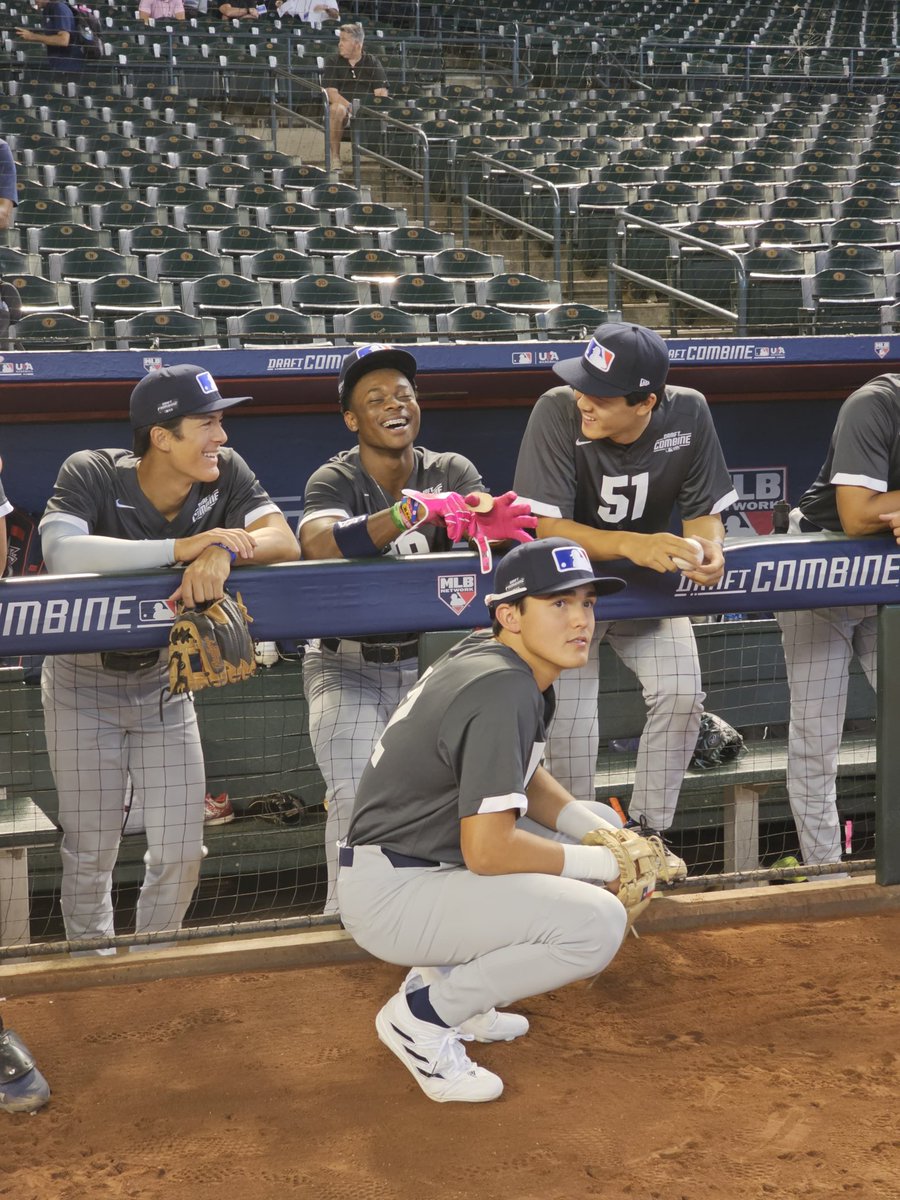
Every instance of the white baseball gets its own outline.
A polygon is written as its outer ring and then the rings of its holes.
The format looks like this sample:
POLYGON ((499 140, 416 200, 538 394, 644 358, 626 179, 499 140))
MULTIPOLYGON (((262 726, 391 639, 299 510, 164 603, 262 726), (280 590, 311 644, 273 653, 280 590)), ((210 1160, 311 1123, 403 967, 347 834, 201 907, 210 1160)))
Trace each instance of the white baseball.
POLYGON ((702 564, 704 559, 704 551, 700 542, 696 538, 690 537, 685 539, 691 546, 695 548, 695 557, 693 561, 689 560, 673 555, 672 560, 675 566, 683 571, 692 571, 702 564))

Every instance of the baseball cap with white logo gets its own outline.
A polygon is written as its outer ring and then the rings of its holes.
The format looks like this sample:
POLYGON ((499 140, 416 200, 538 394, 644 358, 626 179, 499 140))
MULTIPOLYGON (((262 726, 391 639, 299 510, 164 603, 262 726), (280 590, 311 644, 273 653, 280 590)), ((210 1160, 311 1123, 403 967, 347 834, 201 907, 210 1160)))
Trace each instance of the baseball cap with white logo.
POLYGON ((656 332, 639 325, 609 322, 595 330, 582 356, 555 364, 552 369, 558 376, 577 390, 589 396, 615 397, 642 390, 659 393, 664 385, 669 367, 668 352, 665 342, 656 332))
POLYGON ((223 398, 211 373, 199 366, 188 364, 178 365, 150 371, 133 389, 130 399, 130 418, 133 429, 144 428, 179 417, 198 415, 222 410, 252 398, 248 396, 223 398))
POLYGON ((491 612, 499 603, 512 602, 527 596, 546 596, 574 589, 585 584, 594 584, 598 595, 608 595, 621 590, 626 586, 623 579, 612 576, 598 576, 585 550, 576 543, 563 538, 546 538, 517 546, 502 558, 495 571, 494 582, 495 591, 484 599, 491 612))
POLYGON ((371 371, 386 368, 393 368, 400 372, 410 383, 414 381, 418 364, 411 353, 393 346, 381 344, 368 344, 360 346, 345 357, 342 363, 339 377, 338 390, 339 401, 342 410, 348 409, 353 388, 360 378, 371 371))

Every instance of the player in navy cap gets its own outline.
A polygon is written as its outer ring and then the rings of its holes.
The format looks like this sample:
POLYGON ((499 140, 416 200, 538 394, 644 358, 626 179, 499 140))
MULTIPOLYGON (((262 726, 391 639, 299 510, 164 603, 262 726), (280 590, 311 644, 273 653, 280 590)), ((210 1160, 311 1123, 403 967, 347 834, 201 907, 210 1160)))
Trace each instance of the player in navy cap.
MULTIPOLYGON (((640 325, 610 322, 598 327, 581 355, 556 364, 552 370, 567 384, 542 394, 532 411, 519 453, 514 485, 539 518, 537 537, 561 536, 575 540, 596 561, 626 558, 657 573, 679 570, 698 584, 714 585, 724 572, 722 512, 737 499, 705 398, 695 390, 666 385, 669 353, 659 334, 640 325), (676 506, 682 522, 681 536, 669 531, 676 506)), ((703 698, 696 645, 688 617, 670 619, 599 622, 589 660, 582 670, 565 676, 560 684, 557 717, 548 742, 548 767, 580 800, 593 798, 598 739, 598 644, 604 637, 641 682, 649 711, 641 738, 629 811, 630 823, 655 833, 671 826, 683 777, 696 744, 703 698)), ((684 863, 670 851, 670 870, 675 877, 686 872, 684 863)))
POLYGON ((561 671, 583 667, 590 651, 596 598, 624 587, 620 578, 598 576, 583 548, 567 539, 553 538, 518 546, 499 563, 487 602, 493 629, 469 635, 425 673, 388 723, 362 776, 348 836, 340 854, 339 897, 343 922, 360 945, 381 959, 411 968, 400 989, 376 1015, 376 1032, 429 1097, 439 1102, 485 1102, 502 1093, 502 1079, 468 1059, 463 1042, 511 1041, 529 1031, 526 1017, 496 1008, 601 972, 619 948, 625 929, 625 909, 602 884, 619 880, 619 870, 608 848, 580 844, 588 831, 622 825, 612 808, 578 802, 540 765, 545 736, 555 708, 554 685, 561 671))
MULTIPOLYGON (((450 452, 436 453, 416 444, 421 418, 416 389, 416 360, 410 352, 390 345, 373 344, 358 347, 344 357, 338 383, 338 399, 344 424, 358 444, 338 454, 313 473, 308 481, 299 533, 304 559, 360 559, 450 551, 452 544, 443 526, 420 522, 414 501, 403 495, 404 488, 427 494, 450 492, 468 494, 484 487, 476 467, 466 457, 450 452)), ((416 630, 391 636, 369 634, 363 629, 358 635, 313 640, 304 657, 304 684, 309 712, 310 738, 327 788, 326 850, 328 881, 325 914, 337 915, 337 842, 346 834, 358 782, 375 742, 395 708, 418 678, 416 630)))
MULTIPOLYGON (((59 798, 63 869, 61 907, 69 940, 107 937, 115 932, 111 894, 112 874, 123 829, 123 805, 142 810, 148 845, 145 877, 137 904, 136 933, 177 929, 194 892, 203 851, 205 771, 193 700, 188 696, 172 696, 160 703, 165 680, 165 651, 137 647, 133 650, 49 656, 43 665, 42 686, 48 749, 59 798)), ((130 401, 133 448, 79 451, 64 462, 40 526, 45 561, 51 573, 113 572, 172 567, 185 568, 168 601, 180 598, 187 608, 221 597, 233 567, 299 559, 299 546, 288 524, 243 459, 227 446, 221 411, 249 397, 223 398, 212 375, 202 367, 184 364, 150 373, 135 386, 130 401)))

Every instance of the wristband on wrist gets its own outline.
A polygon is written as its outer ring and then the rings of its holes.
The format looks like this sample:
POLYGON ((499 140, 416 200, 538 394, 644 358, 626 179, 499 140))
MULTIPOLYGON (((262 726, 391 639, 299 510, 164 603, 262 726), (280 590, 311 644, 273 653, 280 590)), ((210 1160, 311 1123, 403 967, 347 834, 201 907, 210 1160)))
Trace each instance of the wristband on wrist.
POLYGON ((365 514, 338 522, 332 527, 332 532, 336 545, 345 559, 378 556, 381 552, 380 548, 376 546, 367 529, 368 515, 365 514))
POLYGON ((579 801, 573 800, 562 808, 556 817, 556 830, 575 841, 580 843, 585 834, 598 828, 608 829, 613 828, 611 824, 599 816, 586 805, 579 801))
POLYGON ((230 555, 231 563, 233 564, 237 557, 237 553, 224 543, 216 542, 211 545, 213 545, 226 551, 230 555))
POLYGON ((411 497, 407 497, 391 506, 389 511, 393 522, 399 531, 405 531, 413 528, 422 522, 426 515, 425 507, 422 503, 411 497))
POLYGON ((564 858, 563 867, 560 873, 561 877, 576 879, 585 881, 610 882, 620 877, 619 867, 611 851, 605 847, 562 844, 564 858))

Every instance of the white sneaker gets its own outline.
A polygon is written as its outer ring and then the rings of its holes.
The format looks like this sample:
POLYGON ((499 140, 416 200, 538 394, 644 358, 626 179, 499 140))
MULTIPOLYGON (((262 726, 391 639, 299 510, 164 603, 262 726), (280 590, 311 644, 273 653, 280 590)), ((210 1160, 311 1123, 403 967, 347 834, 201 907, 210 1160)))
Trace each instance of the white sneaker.
POLYGON ((663 850, 668 871, 668 878, 661 881, 666 883, 684 880, 688 875, 688 869, 684 860, 675 853, 661 832, 647 824, 646 820, 643 816, 638 820, 629 819, 623 827, 649 839, 655 838, 659 840, 663 850))
POLYGON ((504 1083, 498 1076, 474 1064, 466 1055, 459 1029, 442 1027, 417 1019, 410 1010, 404 992, 397 992, 376 1015, 375 1024, 379 1039, 390 1049, 409 1071, 427 1096, 437 1102, 487 1102, 500 1097, 504 1083))
MULTIPOLYGON (((489 1043, 501 1041, 512 1041, 526 1034, 529 1029, 529 1023, 526 1017, 514 1013, 498 1012, 494 1007, 486 1012, 476 1015, 461 1023, 458 1027, 461 1033, 466 1037, 481 1043, 489 1043)), ((409 972, 401 988, 403 995, 436 982, 446 973, 437 968, 414 967, 409 972)))

